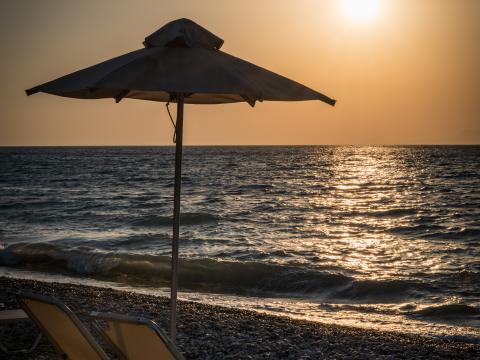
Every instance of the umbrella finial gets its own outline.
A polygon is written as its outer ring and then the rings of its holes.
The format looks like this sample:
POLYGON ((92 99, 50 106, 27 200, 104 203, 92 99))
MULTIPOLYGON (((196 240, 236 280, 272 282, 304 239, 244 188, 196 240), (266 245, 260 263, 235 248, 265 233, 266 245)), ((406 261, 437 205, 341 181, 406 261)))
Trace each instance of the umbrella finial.
POLYGON ((148 48, 155 47, 179 47, 202 48, 217 50, 223 45, 224 41, 206 29, 189 19, 183 18, 168 23, 155 32, 145 38, 144 46, 148 48))

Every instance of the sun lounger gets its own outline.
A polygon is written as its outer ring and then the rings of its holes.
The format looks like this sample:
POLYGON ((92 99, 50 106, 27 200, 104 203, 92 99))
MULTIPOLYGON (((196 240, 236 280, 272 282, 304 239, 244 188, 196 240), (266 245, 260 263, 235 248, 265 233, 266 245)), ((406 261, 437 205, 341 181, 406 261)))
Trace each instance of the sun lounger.
POLYGON ((73 360, 108 359, 107 355, 100 347, 89 332, 75 315, 66 305, 55 299, 41 295, 28 292, 21 292, 17 294, 17 299, 22 308, 41 330, 51 341, 57 349, 61 357, 59 358, 73 360))
POLYGON ((154 321, 140 317, 133 317, 117 314, 92 312, 91 315, 98 330, 112 346, 116 351, 121 359, 138 360, 184 360, 183 356, 177 351, 175 347, 154 321), (102 326, 101 322, 106 323, 106 326, 102 326))

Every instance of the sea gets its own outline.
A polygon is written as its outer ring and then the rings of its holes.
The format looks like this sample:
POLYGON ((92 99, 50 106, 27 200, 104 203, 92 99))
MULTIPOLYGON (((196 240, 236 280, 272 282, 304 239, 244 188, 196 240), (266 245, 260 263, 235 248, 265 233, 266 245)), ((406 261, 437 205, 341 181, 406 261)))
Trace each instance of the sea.
MULTIPOLYGON (((184 150, 182 189, 180 247, 180 299, 253 310, 307 320, 390 331, 414 333, 480 344, 480 146, 220 146, 202 147, 186 146, 184 150)), ((169 295, 174 173, 174 147, 26 147, 22 148, 0 148, 0 275, 108 287, 159 295, 169 295)))

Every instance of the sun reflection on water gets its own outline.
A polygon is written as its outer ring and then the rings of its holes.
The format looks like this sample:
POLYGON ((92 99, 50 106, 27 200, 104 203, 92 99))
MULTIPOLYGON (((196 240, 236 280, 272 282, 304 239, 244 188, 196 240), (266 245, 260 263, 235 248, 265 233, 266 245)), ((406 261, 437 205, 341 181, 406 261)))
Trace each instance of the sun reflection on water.
MULTIPOLYGON (((321 166, 313 167, 309 176, 295 177, 296 183, 288 185, 309 190, 293 200, 303 221, 299 228, 299 233, 315 235, 298 239, 286 239, 281 243, 285 251, 299 252, 304 256, 307 248, 315 252, 309 257, 315 259, 318 266, 347 269, 358 277, 372 279, 405 278, 417 274, 427 274, 445 270, 448 266, 441 256, 432 256, 432 249, 438 246, 438 242, 433 242, 426 239, 413 238, 406 240, 402 234, 417 226, 422 220, 422 200, 418 195, 418 188, 424 185, 423 174, 412 170, 415 159, 393 147, 332 147, 327 160, 324 152, 319 155, 321 166), (391 234, 397 231, 400 235, 391 234)), ((286 199, 288 206, 292 206, 292 199, 286 199)), ((310 162, 314 163, 314 153, 310 162)))

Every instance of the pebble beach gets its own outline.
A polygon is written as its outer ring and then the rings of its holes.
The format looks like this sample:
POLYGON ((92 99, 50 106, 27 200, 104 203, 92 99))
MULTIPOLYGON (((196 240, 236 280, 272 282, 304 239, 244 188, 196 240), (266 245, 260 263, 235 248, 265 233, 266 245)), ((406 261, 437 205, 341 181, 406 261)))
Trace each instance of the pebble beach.
MULTIPOLYGON (((263 314, 252 311, 241 310, 192 302, 180 301, 178 306, 178 330, 177 347, 186 359, 476 359, 480 358, 480 345, 405 334, 331 325, 263 314)), ((70 307, 91 330, 88 313, 92 311, 103 311, 142 316, 154 319, 164 329, 168 329, 168 298, 161 297, 105 288, 0 277, 0 310, 19 308, 14 295, 19 290, 28 290, 55 297, 70 307)), ((28 320, 11 323, 0 324, 0 330, 4 344, 11 348, 28 347, 38 333, 33 324, 28 320)), ((44 337, 36 350, 28 356, 24 354, 10 355, 0 354, 1 359, 56 359, 55 349, 44 337)))

